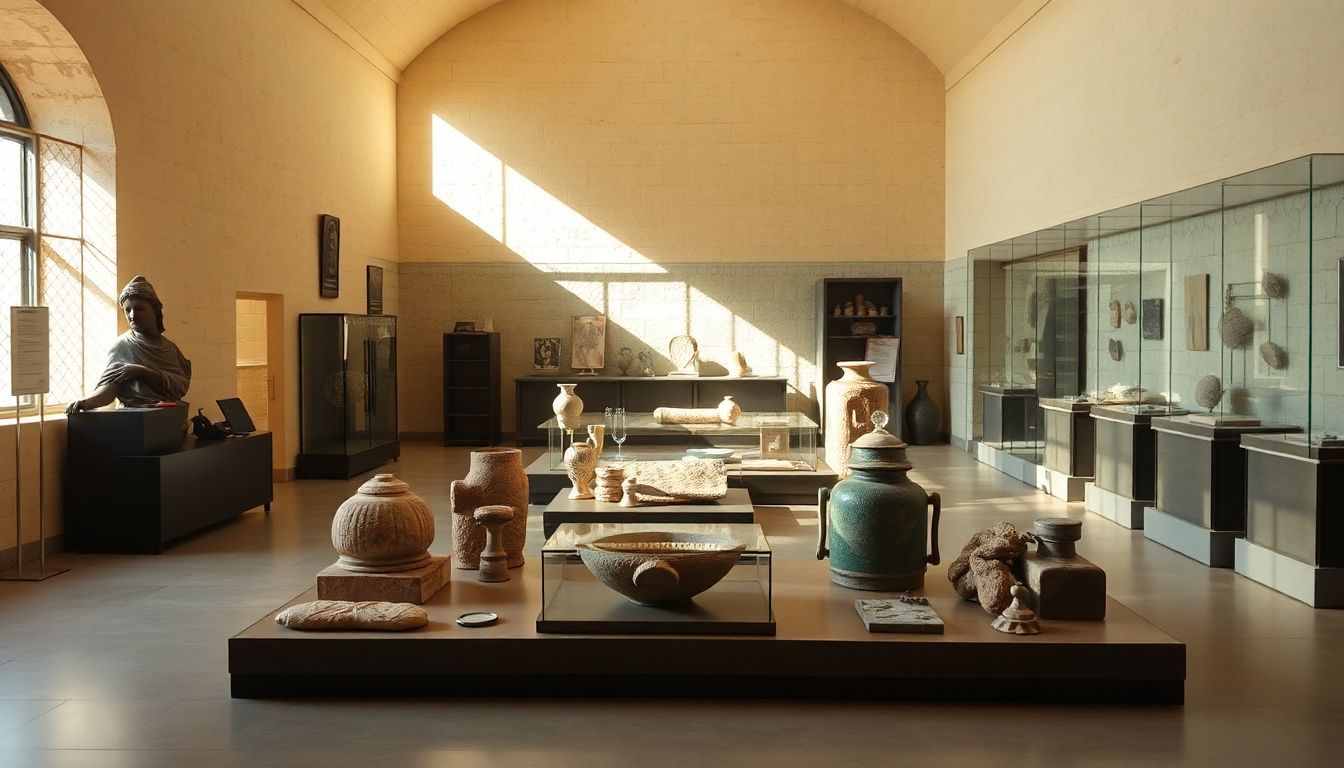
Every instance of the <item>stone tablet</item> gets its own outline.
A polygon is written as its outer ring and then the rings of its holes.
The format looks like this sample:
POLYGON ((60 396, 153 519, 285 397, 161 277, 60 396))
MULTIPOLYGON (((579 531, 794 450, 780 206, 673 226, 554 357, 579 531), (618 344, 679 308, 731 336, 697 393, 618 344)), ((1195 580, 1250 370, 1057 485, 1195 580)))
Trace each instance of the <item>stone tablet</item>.
POLYGON ((944 634, 944 624, 931 606, 918 604, 907 603, 897 599, 861 599, 855 601, 855 608, 869 632, 913 633, 924 634, 944 634))
POLYGON ((279 625, 298 630, 404 630, 420 628, 428 625, 428 616, 424 609, 411 604, 374 601, 351 602, 347 601, 319 600, 291 606, 277 614, 276 621, 279 625))

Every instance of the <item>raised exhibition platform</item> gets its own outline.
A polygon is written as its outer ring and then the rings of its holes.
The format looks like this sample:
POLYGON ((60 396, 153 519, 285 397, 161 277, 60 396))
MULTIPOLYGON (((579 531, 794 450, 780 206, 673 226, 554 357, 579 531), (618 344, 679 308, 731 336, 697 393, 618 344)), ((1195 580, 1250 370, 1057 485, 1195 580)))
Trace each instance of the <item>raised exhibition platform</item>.
MULTIPOLYGON (((895 597, 895 593, 862 592, 831 585, 825 562, 778 558, 773 562, 772 602, 777 634, 768 636, 538 634, 536 626, 542 600, 539 558, 532 556, 508 583, 480 584, 472 571, 453 570, 452 579, 427 605, 430 627, 405 633, 355 632, 299 632, 278 626, 274 620, 282 605, 228 641, 232 696, 240 698, 323 696, 549 697, 600 696, 622 697, 861 698, 1019 702, 1048 701, 1179 704, 1183 701, 1186 647, 1109 597, 1104 621, 1043 621, 1039 636, 1014 636, 992 630, 989 617, 978 605, 957 599, 941 567, 929 570, 925 592, 945 625, 944 635, 868 633, 853 606, 856 599, 895 597), (501 617, 494 626, 472 629, 456 626, 456 616, 475 611, 493 611, 501 617)), ((286 605, 317 599, 311 589, 286 605)))
MULTIPOLYGON (((822 487, 832 488, 838 480, 837 473, 818 458, 815 470, 806 469, 761 471, 745 470, 729 465, 727 469, 728 487, 745 489, 754 503, 765 505, 816 505, 818 489, 822 487)), ((529 501, 533 504, 548 505, 560 490, 572 487, 564 470, 550 468, 547 455, 543 454, 526 467, 529 483, 529 501)), ((679 460, 683 455, 682 451, 676 450, 662 454, 647 452, 637 457, 646 460, 679 460)), ((604 458, 604 462, 611 460, 609 455, 604 458)))

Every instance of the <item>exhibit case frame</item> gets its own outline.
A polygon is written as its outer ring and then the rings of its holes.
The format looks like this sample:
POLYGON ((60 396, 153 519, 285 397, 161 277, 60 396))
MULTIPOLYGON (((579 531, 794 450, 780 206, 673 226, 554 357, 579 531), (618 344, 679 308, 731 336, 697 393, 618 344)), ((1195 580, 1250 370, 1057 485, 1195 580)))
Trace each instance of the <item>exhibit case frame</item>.
POLYGON ((648 530, 645 523, 564 523, 543 544, 541 572, 541 607, 536 628, 539 633, 596 634, 691 634, 774 635, 776 630, 773 608, 772 550, 759 524, 727 523, 698 524, 682 523, 658 523, 658 531, 722 535, 746 545, 726 577, 685 605, 665 607, 638 605, 602 583, 583 565, 577 545, 611 535, 648 530))
POLYGON ((305 313, 299 315, 299 378, 300 448, 295 471, 299 478, 324 478, 347 479, 399 457, 397 378, 397 317, 390 315, 363 315, 336 313, 305 313))
MULTIPOLYGON (((750 412, 741 414, 735 424, 659 424, 651 412, 625 414, 627 439, 618 451, 625 461, 679 460, 685 457, 696 457, 695 451, 707 448, 732 449, 731 456, 698 456, 701 458, 723 458, 730 474, 746 471, 763 471, 770 468, 815 471, 817 467, 817 423, 800 412, 750 412), (791 466, 785 467, 777 462, 788 462, 791 466), (771 446, 777 450, 778 454, 771 454, 771 446)), ((547 435, 546 468, 559 471, 564 468, 564 451, 575 440, 582 442, 587 438, 587 425, 604 425, 606 433, 602 464, 615 464, 618 452, 607 413, 584 412, 581 416, 581 426, 571 431, 562 427, 554 416, 538 425, 547 435)))

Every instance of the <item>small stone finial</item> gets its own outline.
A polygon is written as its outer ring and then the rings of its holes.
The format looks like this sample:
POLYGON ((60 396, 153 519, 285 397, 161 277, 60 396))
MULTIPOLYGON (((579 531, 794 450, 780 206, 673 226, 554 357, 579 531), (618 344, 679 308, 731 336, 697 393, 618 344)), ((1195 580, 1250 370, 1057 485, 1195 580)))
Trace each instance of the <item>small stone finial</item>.
POLYGON ((634 507, 639 506, 639 501, 636 495, 636 479, 632 474, 625 477, 622 483, 623 496, 620 500, 619 505, 623 507, 634 507))
POLYGON ((1030 635, 1039 634, 1040 628, 1035 612, 1025 605, 1029 592, 1022 584, 1018 583, 1013 586, 1010 591, 1013 598, 1011 604, 1004 610, 1000 616, 991 622, 992 627, 1001 632, 1020 635, 1030 635))
POLYGON ((501 582, 511 580, 508 574, 507 553, 503 546, 500 527, 514 518, 515 514, 513 507, 505 505, 485 505, 475 509, 473 515, 474 520, 486 528, 486 539, 485 546, 480 556, 480 563, 478 571, 478 582, 501 582))

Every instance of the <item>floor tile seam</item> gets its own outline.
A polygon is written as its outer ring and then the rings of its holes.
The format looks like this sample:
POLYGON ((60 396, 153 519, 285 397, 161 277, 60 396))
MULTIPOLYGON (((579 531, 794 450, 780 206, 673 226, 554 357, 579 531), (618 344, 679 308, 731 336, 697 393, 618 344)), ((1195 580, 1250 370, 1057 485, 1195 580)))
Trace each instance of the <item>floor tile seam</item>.
MULTIPOLYGON (((58 708, 69 700, 61 699, 21 699, 17 701, 52 701, 56 703, 18 724, 13 728, 6 731, 0 731, 0 748, 3 748, 3 740, 12 734, 26 727, 33 722, 58 708)), ((0 701, 13 701, 15 700, 0 699, 0 701)))

